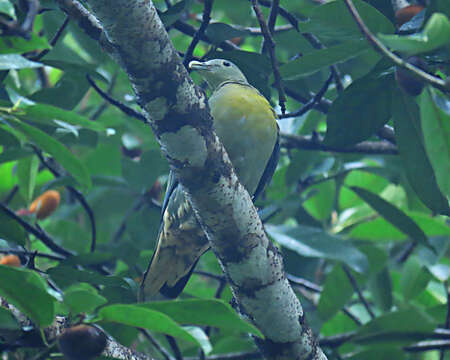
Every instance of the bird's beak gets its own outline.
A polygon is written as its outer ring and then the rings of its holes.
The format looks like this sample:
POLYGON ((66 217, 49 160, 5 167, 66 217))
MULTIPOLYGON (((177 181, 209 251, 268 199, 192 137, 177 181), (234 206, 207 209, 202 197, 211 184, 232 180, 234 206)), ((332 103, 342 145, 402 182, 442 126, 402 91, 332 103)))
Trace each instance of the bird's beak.
POLYGON ((189 69, 194 70, 210 70, 211 66, 201 62, 197 61, 191 61, 189 64, 189 69))

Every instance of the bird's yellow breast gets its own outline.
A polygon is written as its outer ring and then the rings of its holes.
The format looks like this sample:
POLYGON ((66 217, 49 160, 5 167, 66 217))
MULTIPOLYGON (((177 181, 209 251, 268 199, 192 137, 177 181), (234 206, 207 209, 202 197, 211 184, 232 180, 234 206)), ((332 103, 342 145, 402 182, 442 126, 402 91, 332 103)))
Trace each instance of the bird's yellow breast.
POLYGON ((255 191, 259 181, 270 157, 277 139, 277 126, 274 112, 269 103, 256 89, 248 85, 230 82, 223 85, 214 92, 209 101, 216 132, 226 149, 241 182, 251 194, 255 191))

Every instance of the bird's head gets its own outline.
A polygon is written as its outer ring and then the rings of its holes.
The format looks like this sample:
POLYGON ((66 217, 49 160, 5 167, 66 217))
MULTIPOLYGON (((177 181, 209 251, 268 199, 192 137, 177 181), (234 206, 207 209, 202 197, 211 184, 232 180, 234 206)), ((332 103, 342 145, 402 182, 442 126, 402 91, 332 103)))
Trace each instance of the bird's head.
POLYGON ((198 71, 202 77, 206 80, 210 87, 213 89, 217 88, 220 84, 226 81, 236 81, 246 83, 248 83, 246 77, 236 65, 231 62, 227 60, 221 59, 214 59, 205 62, 193 61, 189 62, 189 68, 193 70, 198 71))

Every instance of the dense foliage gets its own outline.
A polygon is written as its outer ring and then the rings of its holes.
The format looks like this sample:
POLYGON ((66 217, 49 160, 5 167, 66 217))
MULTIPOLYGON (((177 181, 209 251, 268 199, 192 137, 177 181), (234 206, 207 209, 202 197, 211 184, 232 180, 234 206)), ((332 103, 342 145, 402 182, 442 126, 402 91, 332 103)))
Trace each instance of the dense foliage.
MULTIPOLYGON (((257 203, 268 234, 283 254, 286 272, 302 303, 308 320, 329 359, 450 359, 450 347, 448 278, 450 274, 449 246, 450 102, 447 76, 450 72, 450 6, 448 0, 431 0, 426 8, 400 27, 390 0, 353 1, 365 24, 391 51, 431 75, 432 80, 414 77, 410 71, 396 69, 392 60, 376 51, 360 30, 343 1, 281 0, 275 24, 268 21, 275 47, 264 37, 250 1, 160 1, 154 1, 176 49, 184 56, 193 38, 201 40, 193 51, 194 58, 225 58, 237 64, 256 88, 269 99, 280 116, 282 154, 273 180, 257 203), (211 21, 201 13, 212 3, 211 21), (283 92, 286 96, 286 114, 282 114, 283 92)), ((21 322, 6 306, 0 308, 0 349, 6 359, 51 359, 63 358, 55 342, 41 342, 39 330, 49 327, 59 315, 71 324, 96 323, 121 344, 160 359, 176 353, 177 345, 184 357, 196 358, 200 348, 209 356, 224 354, 260 358, 250 333, 259 337, 260 331, 238 317, 229 304, 233 298, 212 251, 204 255, 179 301, 135 304, 140 278, 150 260, 159 228, 161 204, 169 168, 150 129, 143 120, 127 76, 90 35, 79 18, 73 21, 56 5, 62 1, 0 1, 0 252, 9 255, 0 261, 0 296, 33 322, 21 322), (97 84, 107 95, 100 95, 92 85, 97 84), (111 106, 108 96, 121 103, 111 106), (32 341, 24 333, 35 333, 32 341)), ((271 19, 270 1, 258 1, 265 19, 271 19)), ((193 74, 194 80, 203 87, 201 79, 193 74)))

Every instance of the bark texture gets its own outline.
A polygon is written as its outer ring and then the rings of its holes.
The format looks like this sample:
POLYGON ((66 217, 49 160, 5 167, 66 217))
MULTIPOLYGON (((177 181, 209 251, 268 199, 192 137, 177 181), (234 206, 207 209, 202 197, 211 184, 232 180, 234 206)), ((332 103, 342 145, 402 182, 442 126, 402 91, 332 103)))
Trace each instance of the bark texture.
POLYGON ((212 120, 204 94, 194 85, 173 46, 152 2, 148 0, 87 0, 103 28, 109 43, 113 49, 110 53, 126 71, 134 88, 140 105, 146 112, 151 125, 165 155, 184 187, 202 226, 227 276, 241 312, 261 330, 266 339, 256 339, 267 359, 307 360, 326 359, 305 322, 304 314, 301 305, 284 275, 282 259, 277 250, 269 241, 250 197, 238 180, 226 152, 212 129, 212 120))

